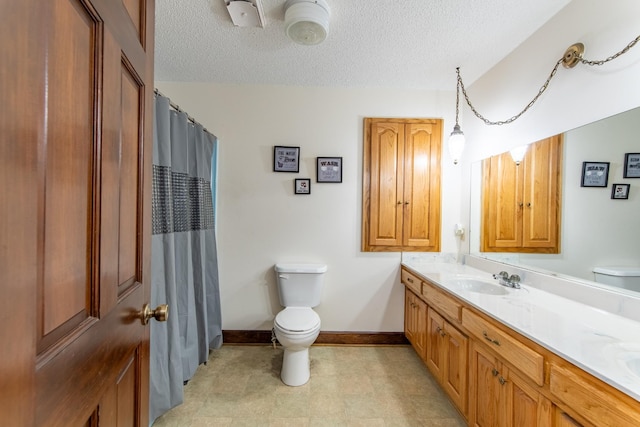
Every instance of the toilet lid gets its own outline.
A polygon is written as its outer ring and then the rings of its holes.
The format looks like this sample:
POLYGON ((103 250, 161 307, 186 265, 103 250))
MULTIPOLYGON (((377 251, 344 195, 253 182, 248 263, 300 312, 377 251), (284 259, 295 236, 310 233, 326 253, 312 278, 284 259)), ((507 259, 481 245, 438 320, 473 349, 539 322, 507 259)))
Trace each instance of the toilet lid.
POLYGON ((276 315, 275 322, 278 327, 289 332, 304 332, 315 329, 320 323, 320 319, 317 313, 308 307, 287 307, 276 315))

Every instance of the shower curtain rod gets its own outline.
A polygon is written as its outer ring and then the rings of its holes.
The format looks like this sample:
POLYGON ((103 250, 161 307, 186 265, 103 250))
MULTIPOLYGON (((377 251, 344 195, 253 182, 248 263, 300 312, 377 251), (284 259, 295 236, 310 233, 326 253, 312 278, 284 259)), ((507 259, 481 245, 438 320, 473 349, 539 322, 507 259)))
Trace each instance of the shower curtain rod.
POLYGON ((172 102, 170 98, 162 93, 156 88, 155 90, 154 88, 154 94, 162 96, 170 100, 169 101, 170 107, 179 112, 183 112, 188 115, 187 116, 188 121, 192 122, 193 124, 202 126, 204 131, 206 132, 215 138, 216 138, 216 136, 205 128, 205 127, 188 114, 187 112, 182 109, 176 104, 172 102))

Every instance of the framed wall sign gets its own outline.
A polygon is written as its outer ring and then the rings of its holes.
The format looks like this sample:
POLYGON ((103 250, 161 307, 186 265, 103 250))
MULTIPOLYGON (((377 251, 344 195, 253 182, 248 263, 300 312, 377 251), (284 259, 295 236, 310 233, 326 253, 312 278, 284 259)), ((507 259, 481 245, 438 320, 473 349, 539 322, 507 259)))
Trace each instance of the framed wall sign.
POLYGON ((612 187, 611 199, 628 199, 629 195, 630 184, 613 184, 612 187))
POLYGON ((299 173, 299 167, 300 147, 280 146, 274 146, 273 168, 274 172, 290 172, 299 173))
POLYGON ((583 162, 581 183, 581 187, 607 187, 608 183, 608 177, 610 162, 583 162))
POLYGON ((311 180, 309 179, 295 179, 294 182, 294 190, 295 194, 310 194, 311 192, 311 180))
POLYGON ((626 153, 625 156, 623 178, 640 178, 640 153, 626 153))
POLYGON ((342 183, 342 157, 317 157, 317 183, 342 183))

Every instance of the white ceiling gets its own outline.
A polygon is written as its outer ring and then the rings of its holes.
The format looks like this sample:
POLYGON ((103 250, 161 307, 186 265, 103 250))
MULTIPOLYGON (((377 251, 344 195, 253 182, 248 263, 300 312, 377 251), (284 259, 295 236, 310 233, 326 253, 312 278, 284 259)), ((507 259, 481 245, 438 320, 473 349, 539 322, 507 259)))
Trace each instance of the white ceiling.
POLYGON ((465 84, 469 85, 512 51, 571 0, 327 0, 331 9, 331 20, 328 38, 321 44, 313 46, 296 45, 284 35, 284 0, 261 0, 266 20, 265 28, 234 27, 223 0, 157 0, 156 5, 156 28, 155 81, 208 82, 231 84, 252 84, 338 87, 379 87, 439 90, 455 90, 455 67, 460 66, 465 84))

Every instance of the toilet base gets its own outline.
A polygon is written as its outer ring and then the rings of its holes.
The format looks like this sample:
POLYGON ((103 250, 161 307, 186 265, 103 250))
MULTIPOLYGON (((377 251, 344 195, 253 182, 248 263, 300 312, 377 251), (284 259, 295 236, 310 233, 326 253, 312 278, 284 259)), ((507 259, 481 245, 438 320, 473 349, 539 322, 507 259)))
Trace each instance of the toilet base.
POLYGON ((289 386, 300 386, 306 384, 310 377, 310 372, 309 349, 307 348, 291 350, 285 348, 283 358, 281 374, 281 379, 283 383, 289 386))

